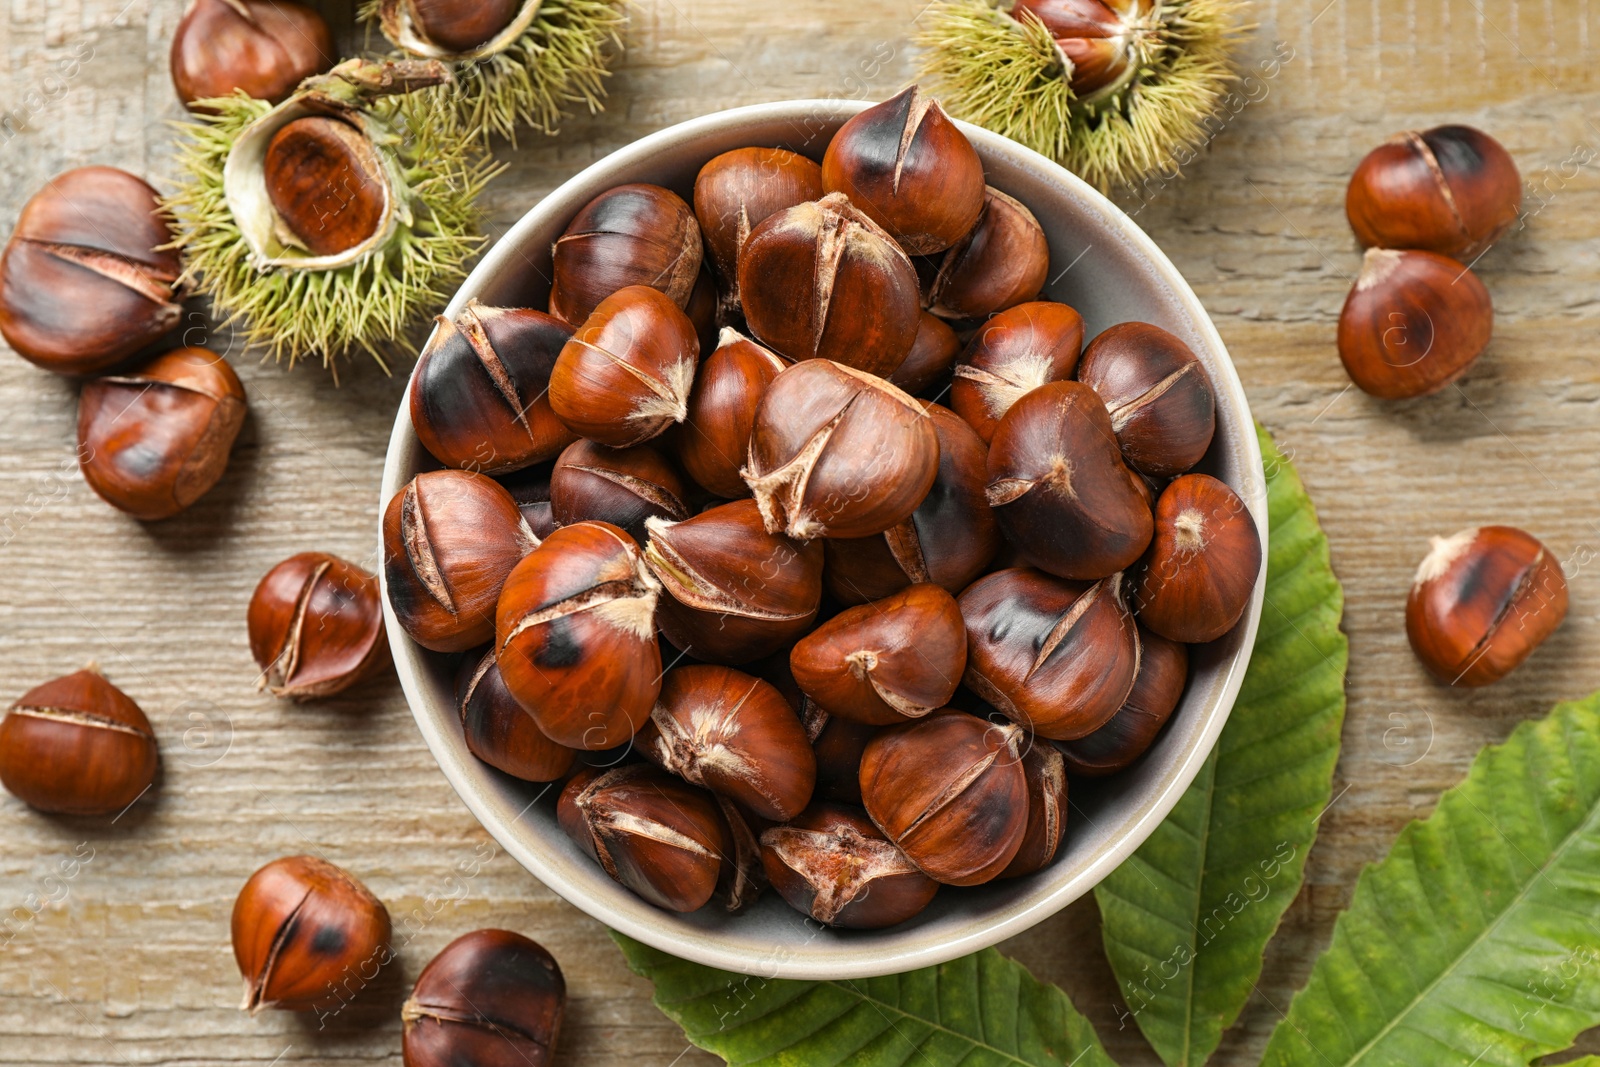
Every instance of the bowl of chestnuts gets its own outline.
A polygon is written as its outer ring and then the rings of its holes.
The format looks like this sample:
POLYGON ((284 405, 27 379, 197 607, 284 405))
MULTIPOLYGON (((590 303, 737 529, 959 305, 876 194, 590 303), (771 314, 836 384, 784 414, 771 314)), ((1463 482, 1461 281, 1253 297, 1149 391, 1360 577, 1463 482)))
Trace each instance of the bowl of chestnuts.
POLYGON ((1132 221, 1082 181, 1018 144, 957 121, 914 86, 881 104, 806 100, 734 109, 665 129, 593 164, 533 207, 489 252, 439 319, 413 373, 387 456, 380 526, 384 604, 395 664, 426 742, 467 806, 506 850, 556 893, 614 929, 684 958, 745 973, 802 978, 866 977, 944 962, 1021 932, 1081 896, 1134 851, 1175 804, 1212 749, 1241 685, 1262 607, 1267 516, 1261 457, 1245 396, 1217 332, 1178 271, 1132 221))

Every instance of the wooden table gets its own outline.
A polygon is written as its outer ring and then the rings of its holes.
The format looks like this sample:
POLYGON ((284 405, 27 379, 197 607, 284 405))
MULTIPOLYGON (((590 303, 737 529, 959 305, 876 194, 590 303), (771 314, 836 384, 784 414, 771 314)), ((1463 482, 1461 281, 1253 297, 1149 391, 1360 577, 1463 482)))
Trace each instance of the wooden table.
MULTIPOLYGON (((1557 700, 1600 688, 1600 184, 1592 158, 1600 141, 1600 4, 1587 0, 1264 0, 1247 59, 1286 42, 1294 57, 1230 123, 1185 179, 1160 189, 1137 216, 1195 287, 1230 347, 1256 413, 1292 454, 1319 507, 1347 593, 1351 696, 1333 806, 1254 997, 1216 1062, 1250 1065, 1324 942, 1361 866, 1384 855, 1396 831, 1459 779, 1475 751, 1557 700), (1359 259, 1342 215, 1343 185, 1359 156, 1391 132, 1455 120, 1483 126, 1511 148, 1532 188, 1526 223, 1478 264, 1498 307, 1496 338, 1468 381, 1428 401, 1381 404, 1350 388, 1333 350, 1334 321, 1359 259), (1566 561, 1573 601, 1568 622, 1523 671, 1488 692, 1451 692, 1429 682, 1403 640, 1403 596, 1429 536, 1488 521, 1527 526, 1566 561)), ((318 368, 263 365, 198 320, 192 338, 233 353, 252 407, 226 481, 183 517, 145 527, 103 505, 74 469, 75 386, 9 356, 0 361, 0 694, 8 702, 37 682, 95 660, 148 711, 162 741, 164 774, 155 794, 115 824, 43 818, 9 797, 0 800, 0 912, 29 908, 29 894, 59 898, 0 942, 0 1063, 399 1063, 398 1005, 422 964, 457 934, 499 924, 536 936, 560 958, 573 994, 559 1062, 569 1067, 711 1063, 654 1009, 602 929, 500 853, 463 879, 490 841, 436 770, 392 678, 323 704, 296 707, 255 692, 243 616, 254 582, 280 557, 316 547, 373 565, 379 473, 403 379, 356 366, 335 390, 318 368), (390 906, 400 932, 400 963, 325 1029, 286 1014, 243 1016, 227 932, 231 903, 244 878, 269 857, 316 849, 357 872, 390 906), (43 879, 85 842, 94 857, 64 886, 43 879)), ((605 115, 572 121, 559 141, 526 136, 486 199, 495 234, 582 166, 654 129, 727 106, 801 96, 885 97, 912 77, 908 37, 921 0, 752 3, 733 0, 640 0, 605 115)), ((98 162, 164 178, 176 106, 165 59, 183 0, 13 0, 0 24, 1 102, 27 121, 0 149, 0 221, 8 232, 23 201, 52 174, 98 162), (51 80, 62 59, 91 50, 74 78, 51 80)), ((1087 899, 1003 948, 1071 993, 1124 1065, 1157 1062, 1133 1027, 1117 1029, 1119 999, 1099 947, 1096 907, 1087 899)))

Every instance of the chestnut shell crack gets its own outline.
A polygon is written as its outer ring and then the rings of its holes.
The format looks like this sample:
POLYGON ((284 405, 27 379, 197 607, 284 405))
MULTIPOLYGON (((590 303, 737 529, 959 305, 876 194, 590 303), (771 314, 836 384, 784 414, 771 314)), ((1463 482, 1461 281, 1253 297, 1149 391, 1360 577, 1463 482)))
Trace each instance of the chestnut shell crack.
POLYGON ((150 735, 134 726, 108 717, 79 709, 17 704, 10 709, 10 714, 109 730, 132 735, 149 740, 150 735))
MULTIPOLYGON (((974 761, 948 782, 942 790, 928 802, 920 813, 896 835, 898 840, 904 840, 910 837, 922 826, 940 813, 964 793, 973 783, 990 769, 997 762, 1001 749, 995 749, 974 761)), ((995 726, 994 729, 1008 730, 1012 739, 1020 732, 1019 728, 995 726)), ((1008 739, 1008 746, 1014 748, 1014 740, 1008 739)))
POLYGON ((816 520, 807 514, 804 504, 805 494, 818 459, 839 425, 862 394, 858 392, 853 395, 828 422, 814 432, 790 460, 768 473, 757 474, 753 451, 741 473, 750 486, 767 530, 774 533, 787 529, 791 536, 807 540, 815 535, 816 520))
POLYGON ((680 359, 667 371, 672 381, 663 381, 603 347, 575 336, 571 342, 600 355, 641 384, 651 396, 637 404, 628 417, 633 420, 662 417, 681 423, 687 416, 687 401, 694 373, 694 363, 680 359))
POLYGON ((426 526, 426 521, 418 494, 415 479, 404 488, 401 509, 401 534, 408 559, 419 581, 434 599, 453 616, 459 613, 433 553, 426 526))
MULTIPOLYGON (((460 331, 472 349, 497 392, 511 410, 515 419, 531 439, 536 439, 533 429, 527 418, 527 408, 522 402, 515 383, 489 338, 478 310, 480 306, 475 299, 470 301, 453 326, 460 331)), ((440 322, 450 322, 444 316, 440 316, 440 322)))
POLYGON ((815 611, 789 612, 768 611, 738 597, 707 579, 696 567, 672 546, 670 539, 670 525, 653 518, 649 522, 651 534, 643 554, 650 567, 673 598, 688 607, 706 612, 774 622, 785 622, 809 617, 815 611))
POLYGON ((519 619, 500 643, 502 648, 507 648, 520 635, 530 629, 585 611, 606 612, 608 608, 617 608, 618 618, 606 620, 616 625, 633 629, 632 609, 647 601, 652 613, 657 594, 651 583, 637 575, 633 578, 601 582, 581 592, 535 609, 519 619))
POLYGON ((610 482, 625 489, 656 507, 681 520, 689 517, 689 510, 682 500, 652 481, 609 468, 575 464, 567 464, 567 469, 580 471, 610 482))
POLYGON ((263 1000, 266 989, 283 950, 298 928, 298 917, 312 893, 312 888, 307 886, 299 899, 280 924, 277 930, 258 974, 246 978, 246 995, 242 1007, 253 1015, 271 1002, 263 1000))
POLYGON ((891 842, 866 836, 847 826, 830 832, 804 829, 790 826, 777 826, 763 833, 763 842, 775 852, 783 863, 802 877, 814 891, 812 916, 823 923, 832 923, 842 911, 865 891, 870 892, 873 881, 884 877, 921 874, 920 870, 891 842))
POLYGON ((285 695, 294 691, 292 679, 298 671, 301 647, 301 636, 311 597, 317 584, 333 564, 325 559, 318 563, 303 585, 297 597, 291 617, 290 624, 286 629, 283 644, 263 674, 257 688, 267 688, 275 695, 285 695), (276 685, 270 681, 275 671, 278 679, 276 685))
POLYGON ((1490 645, 1511 612, 1524 598, 1524 594, 1535 584, 1540 564, 1546 557, 1546 551, 1541 547, 1523 572, 1518 582, 1500 606, 1482 638, 1473 646, 1462 667, 1462 674, 1486 654, 1490 645))
POLYGON ((548 1043, 518 1026, 493 1020, 477 1012, 469 1012, 447 1006, 422 1002, 413 997, 407 999, 402 1007, 401 1016, 403 1024, 419 1022, 451 1023, 473 1027, 515 1041, 524 1041, 545 1049, 550 1047, 548 1043))
POLYGON ((1114 432, 1120 432, 1143 408, 1156 401, 1187 375, 1198 370, 1199 364, 1191 360, 1137 396, 1121 404, 1107 406, 1114 432))
POLYGON ((173 302, 176 277, 153 266, 113 252, 70 244, 25 237, 18 239, 58 258, 117 282, 155 304, 166 305, 173 302))

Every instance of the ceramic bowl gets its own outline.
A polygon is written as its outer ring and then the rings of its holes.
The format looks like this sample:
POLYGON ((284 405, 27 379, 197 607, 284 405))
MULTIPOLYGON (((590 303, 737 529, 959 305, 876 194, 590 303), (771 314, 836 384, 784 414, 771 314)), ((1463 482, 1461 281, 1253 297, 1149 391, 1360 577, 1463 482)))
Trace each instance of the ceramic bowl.
MULTIPOLYGON (((836 980, 881 975, 944 962, 1021 933, 1085 894, 1138 847, 1174 806, 1212 749, 1237 695, 1259 622, 1264 582, 1260 582, 1247 615, 1230 635, 1196 652, 1187 693, 1167 728, 1141 762, 1110 780, 1072 783, 1066 839, 1055 864, 1032 876, 966 889, 944 889, 922 916, 882 931, 833 931, 800 916, 771 891, 746 913, 728 916, 714 904, 686 916, 659 910, 612 881, 565 837, 554 818, 556 788, 514 780, 475 759, 467 750, 452 697, 453 658, 430 653, 408 639, 385 604, 395 664, 422 735, 457 793, 495 839, 542 883, 607 926, 674 955, 728 970, 774 977, 836 980)), ((1266 540, 1266 506, 1262 462, 1245 395, 1222 341, 1195 295, 1164 254, 1124 213, 1077 177, 1026 148, 974 126, 962 126, 985 164, 988 182, 1031 208, 1048 235, 1053 265, 1045 296, 1079 309, 1089 336, 1126 319, 1152 322, 1182 337, 1204 363, 1216 390, 1217 427, 1214 445, 1199 468, 1224 480, 1242 495, 1266 540)), ((534 206, 494 245, 448 305, 452 316, 472 297, 490 305, 544 307, 549 289, 552 244, 578 210, 596 194, 627 181, 661 183, 689 199, 700 165, 723 151, 751 145, 787 147, 819 160, 834 131, 867 104, 842 101, 792 101, 733 109, 686 122, 646 137, 590 165, 534 206)), ((438 466, 420 446, 402 401, 385 464, 383 504, 418 472, 438 466)))

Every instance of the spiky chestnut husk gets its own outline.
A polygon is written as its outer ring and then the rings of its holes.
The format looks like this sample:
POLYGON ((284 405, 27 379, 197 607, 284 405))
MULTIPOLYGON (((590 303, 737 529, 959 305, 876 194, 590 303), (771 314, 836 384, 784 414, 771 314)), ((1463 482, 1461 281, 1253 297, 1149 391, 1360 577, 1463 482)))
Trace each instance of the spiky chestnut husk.
POLYGON ((443 303, 466 274, 465 263, 483 247, 476 199, 483 187, 503 167, 426 119, 425 111, 403 95, 449 76, 439 63, 378 63, 352 59, 325 75, 308 79, 294 95, 276 107, 241 94, 201 102, 211 111, 179 124, 185 135, 177 154, 181 175, 177 191, 161 203, 174 222, 174 247, 185 255, 186 275, 228 325, 239 323, 243 340, 290 364, 315 354, 336 375, 336 362, 356 348, 367 352, 388 372, 385 350, 412 343, 408 328, 443 303), (341 255, 317 257, 279 242, 270 204, 261 210, 262 196, 251 197, 246 219, 234 211, 249 174, 259 169, 235 149, 269 140, 273 131, 314 109, 350 121, 372 144, 390 192, 383 222, 370 239, 341 255))
POLYGON ((1216 112, 1235 77, 1229 54, 1237 34, 1244 0, 1160 0, 1135 32, 1131 69, 1108 85, 1080 95, 1071 87, 1072 64, 1045 24, 1028 10, 1013 18, 1011 0, 940 0, 927 13, 915 42, 921 47, 920 76, 952 115, 1002 134, 1058 162, 1101 189, 1134 182, 1161 169, 1176 167, 1174 154, 1207 138, 1206 120, 1216 112))
POLYGON ((360 11, 361 20, 376 23, 401 55, 440 60, 450 65, 454 82, 420 94, 419 103, 428 110, 428 122, 452 133, 485 141, 497 134, 515 143, 516 128, 524 124, 548 135, 554 135, 570 107, 583 104, 591 114, 603 111, 604 83, 617 52, 622 49, 621 28, 626 23, 625 0, 528 0, 505 28, 484 43, 465 52, 456 52, 429 40, 409 18, 404 0, 366 0, 360 11))

